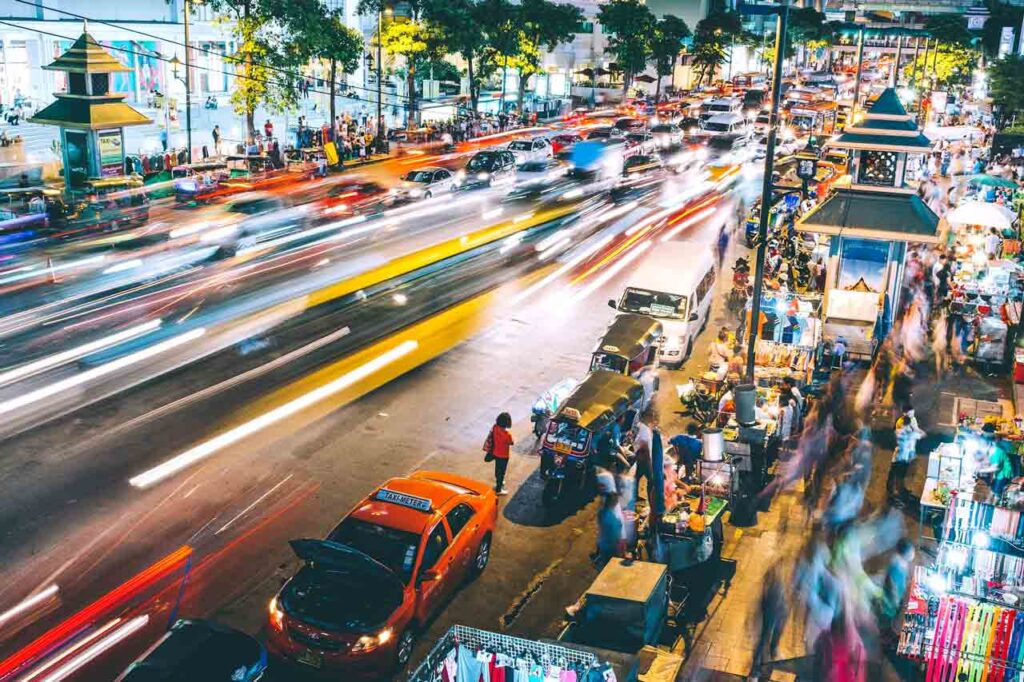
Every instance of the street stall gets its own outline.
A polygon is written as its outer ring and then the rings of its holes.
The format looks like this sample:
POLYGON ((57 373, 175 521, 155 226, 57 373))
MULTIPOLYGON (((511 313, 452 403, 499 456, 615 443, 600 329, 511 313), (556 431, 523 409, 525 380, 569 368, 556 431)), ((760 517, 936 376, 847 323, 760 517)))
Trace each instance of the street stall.
POLYGON ((459 682, 475 673, 479 677, 481 666, 486 671, 493 662, 495 668, 502 669, 506 680, 519 677, 520 671, 531 679, 566 679, 570 672, 578 682, 611 682, 635 679, 636 662, 632 660, 625 661, 625 665, 613 667, 611 663, 600 660, 596 654, 586 648, 532 640, 477 629, 455 624, 437 642, 408 678, 408 682, 459 682))
POLYGON ((821 340, 821 325, 819 320, 822 298, 819 294, 801 294, 766 291, 763 295, 758 330, 758 339, 755 350, 755 365, 754 374, 758 384, 764 386, 774 385, 787 377, 793 379, 800 386, 810 381, 821 340))
MULTIPOLYGON (((720 549, 724 540, 724 513, 728 507, 728 501, 722 498, 701 493, 702 486, 695 491, 687 494, 666 510, 665 514, 656 520, 657 551, 653 554, 655 558, 667 564, 669 571, 673 573, 705 563, 720 549)), ((648 515, 642 515, 638 536, 648 537, 648 525, 653 519, 648 515)), ((649 553, 655 548, 648 546, 649 553)))

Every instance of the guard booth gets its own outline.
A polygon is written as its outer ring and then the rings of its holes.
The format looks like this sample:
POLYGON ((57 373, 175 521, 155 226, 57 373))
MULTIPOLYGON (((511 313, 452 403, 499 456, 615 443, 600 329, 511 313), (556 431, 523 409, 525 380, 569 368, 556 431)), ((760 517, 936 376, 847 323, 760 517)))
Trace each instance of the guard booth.
POLYGON ((829 236, 829 248, 823 306, 823 338, 830 341, 843 338, 849 357, 869 358, 892 326, 894 312, 899 308, 904 264, 908 244, 935 244, 942 241, 945 225, 906 182, 907 169, 931 149, 931 144, 899 100, 894 89, 888 88, 880 95, 861 122, 846 129, 842 135, 826 143, 826 148, 847 149, 850 155, 850 185, 839 187, 795 225, 798 231, 829 236))

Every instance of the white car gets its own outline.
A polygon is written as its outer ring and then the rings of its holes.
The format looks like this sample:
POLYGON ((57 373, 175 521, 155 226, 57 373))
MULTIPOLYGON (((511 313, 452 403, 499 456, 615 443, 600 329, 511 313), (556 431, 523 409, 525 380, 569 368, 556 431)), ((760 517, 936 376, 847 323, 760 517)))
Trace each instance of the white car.
POLYGON ((657 149, 657 145, 651 133, 645 132, 632 132, 626 135, 626 144, 629 149, 631 154, 639 154, 646 155, 654 153, 657 149))
POLYGON ((517 164, 522 164, 531 161, 537 161, 552 157, 553 153, 552 147, 550 143, 546 138, 540 137, 535 137, 531 139, 524 139, 512 141, 506 148, 515 155, 517 164))
POLYGON ((651 127, 650 132, 652 138, 657 148, 662 150, 678 146, 682 143, 683 137, 683 132, 678 126, 671 124, 660 124, 651 127))
POLYGON ((524 185, 536 182, 552 182, 567 174, 568 166, 551 159, 543 159, 535 161, 529 161, 518 166, 516 170, 516 177, 517 185, 524 185))
POLYGON ((391 192, 392 196, 399 200, 405 199, 410 200, 427 199, 438 195, 455 191, 458 187, 458 181, 456 177, 450 170, 439 167, 426 167, 408 172, 391 192))

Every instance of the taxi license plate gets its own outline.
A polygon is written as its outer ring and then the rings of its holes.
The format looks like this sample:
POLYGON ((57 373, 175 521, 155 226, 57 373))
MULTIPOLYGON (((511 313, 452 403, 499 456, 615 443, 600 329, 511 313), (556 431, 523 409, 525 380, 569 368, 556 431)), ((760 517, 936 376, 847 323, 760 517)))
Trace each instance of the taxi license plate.
POLYGON ((322 665, 322 655, 307 650, 300 653, 298 657, 298 662, 315 668, 320 668, 322 665))
POLYGON ((555 442, 553 450, 557 453, 563 454, 567 454, 571 453, 571 446, 567 444, 559 442, 555 442))

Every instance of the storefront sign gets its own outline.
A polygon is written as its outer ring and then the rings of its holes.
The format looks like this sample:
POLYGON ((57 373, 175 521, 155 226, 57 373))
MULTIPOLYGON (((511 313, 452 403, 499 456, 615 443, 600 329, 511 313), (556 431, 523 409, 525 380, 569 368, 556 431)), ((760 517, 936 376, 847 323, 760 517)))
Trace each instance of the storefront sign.
POLYGON ((1000 59, 1011 53, 1013 49, 1015 34, 1014 28, 1005 26, 1002 29, 998 50, 998 56, 1000 59))
POLYGON ((103 177, 122 175, 124 164, 122 130, 108 130, 106 131, 99 131, 97 135, 101 174, 103 177))

